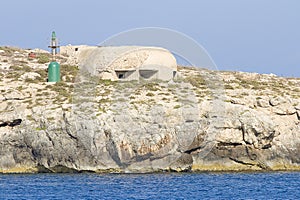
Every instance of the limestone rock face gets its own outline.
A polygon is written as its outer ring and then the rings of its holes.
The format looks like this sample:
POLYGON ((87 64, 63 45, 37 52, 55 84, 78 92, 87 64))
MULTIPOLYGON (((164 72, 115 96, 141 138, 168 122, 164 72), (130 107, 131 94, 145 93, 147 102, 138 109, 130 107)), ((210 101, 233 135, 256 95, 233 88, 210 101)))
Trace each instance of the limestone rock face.
POLYGON ((103 81, 80 73, 57 84, 29 81, 15 78, 16 74, 9 69, 1 70, 0 101, 0 172, 73 172, 78 171, 111 172, 191 171, 262 170, 300 170, 300 128, 299 121, 300 79, 286 79, 274 76, 236 72, 218 72, 195 68, 179 67, 179 79, 172 81, 128 82, 103 81))

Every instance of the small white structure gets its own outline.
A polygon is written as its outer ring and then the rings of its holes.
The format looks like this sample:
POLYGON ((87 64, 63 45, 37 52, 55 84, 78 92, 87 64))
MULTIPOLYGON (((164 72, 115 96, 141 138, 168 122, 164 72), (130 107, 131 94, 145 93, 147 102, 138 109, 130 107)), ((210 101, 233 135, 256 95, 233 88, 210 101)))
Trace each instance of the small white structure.
POLYGON ((85 46, 72 46, 61 46, 60 52, 69 56, 69 61, 79 65, 79 67, 84 68, 94 75, 100 76, 102 79, 119 80, 149 80, 156 79, 168 81, 174 78, 177 72, 177 65, 175 57, 167 50, 162 48, 156 47, 130 46, 121 46, 115 47, 111 46, 107 47, 85 46))

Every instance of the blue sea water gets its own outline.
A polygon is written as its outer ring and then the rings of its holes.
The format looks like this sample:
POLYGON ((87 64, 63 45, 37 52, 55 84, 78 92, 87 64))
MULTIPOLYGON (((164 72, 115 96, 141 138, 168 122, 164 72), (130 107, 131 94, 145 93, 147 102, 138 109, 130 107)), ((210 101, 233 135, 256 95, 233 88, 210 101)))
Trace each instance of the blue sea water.
POLYGON ((94 174, 90 173, 76 174, 26 174, 0 175, 0 199, 300 199, 300 173, 276 172, 278 173, 172 173, 150 174, 94 174))

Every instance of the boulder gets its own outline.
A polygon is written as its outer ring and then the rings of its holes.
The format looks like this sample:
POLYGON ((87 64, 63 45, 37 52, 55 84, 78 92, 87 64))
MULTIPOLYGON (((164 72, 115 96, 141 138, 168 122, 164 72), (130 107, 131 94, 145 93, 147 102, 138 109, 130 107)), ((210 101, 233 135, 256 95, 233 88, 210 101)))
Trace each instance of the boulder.
POLYGON ((281 115, 292 115, 296 113, 296 110, 292 105, 288 104, 282 104, 273 108, 272 107, 272 111, 276 114, 281 115))
POLYGON ((283 97, 279 96, 278 97, 270 98, 269 102, 271 106, 277 106, 281 104, 287 103, 288 101, 289 100, 283 97))
POLYGON ((270 105, 269 101, 264 98, 265 99, 260 98, 258 99, 257 100, 257 104, 259 107, 266 108, 270 106, 270 105))
POLYGON ((22 76, 21 74, 21 78, 20 76, 21 80, 32 79, 33 80, 37 78, 37 77, 41 77, 40 74, 39 74, 35 72, 28 72, 24 73, 22 76))

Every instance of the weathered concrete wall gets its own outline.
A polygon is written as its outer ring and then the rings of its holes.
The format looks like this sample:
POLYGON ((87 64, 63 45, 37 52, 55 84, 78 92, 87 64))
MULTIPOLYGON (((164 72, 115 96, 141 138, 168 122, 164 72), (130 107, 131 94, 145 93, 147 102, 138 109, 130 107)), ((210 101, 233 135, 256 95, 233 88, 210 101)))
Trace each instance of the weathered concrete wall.
POLYGON ((117 70, 137 70, 137 72, 129 76, 127 80, 138 80, 140 77, 138 71, 141 67, 141 69, 157 70, 158 72, 155 78, 163 80, 171 80, 173 77, 173 71, 177 71, 177 63, 175 57, 167 50, 162 48, 154 47, 127 46, 113 47, 101 47, 79 46, 67 46, 61 48, 61 52, 66 54, 83 68, 87 69, 91 74, 98 75, 104 79, 119 80, 115 72, 117 70))

